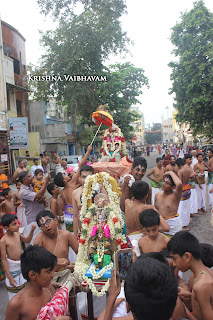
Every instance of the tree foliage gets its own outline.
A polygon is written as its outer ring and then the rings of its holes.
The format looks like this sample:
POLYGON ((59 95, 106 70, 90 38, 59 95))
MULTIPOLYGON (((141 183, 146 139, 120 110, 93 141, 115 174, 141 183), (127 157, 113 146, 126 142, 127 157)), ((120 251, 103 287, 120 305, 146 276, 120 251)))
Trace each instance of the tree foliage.
POLYGON ((213 54, 213 14, 207 9, 202 1, 194 2, 194 9, 181 15, 181 21, 174 26, 172 30, 171 41, 175 47, 174 51, 177 61, 168 64, 172 69, 171 80, 174 82, 170 93, 175 93, 176 96, 174 105, 178 112, 176 119, 180 122, 190 123, 190 127, 193 131, 194 135, 199 134, 203 134, 209 137, 213 135, 213 54))
POLYGON ((145 132, 145 140, 147 144, 153 144, 160 143, 162 140, 162 124, 160 123, 153 123, 151 129, 150 133, 149 131, 145 132), (160 132, 153 132, 155 131, 159 131, 160 129, 160 132))

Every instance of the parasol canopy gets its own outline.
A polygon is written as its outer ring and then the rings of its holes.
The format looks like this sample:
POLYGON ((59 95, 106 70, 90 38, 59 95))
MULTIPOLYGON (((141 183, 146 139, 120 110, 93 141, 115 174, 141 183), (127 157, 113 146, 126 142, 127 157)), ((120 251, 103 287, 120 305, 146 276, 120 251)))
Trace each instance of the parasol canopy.
POLYGON ((97 111, 93 112, 92 117, 92 118, 96 125, 98 125, 103 124, 108 126, 112 126, 112 125, 114 122, 113 118, 108 112, 101 110, 99 111, 97 111))

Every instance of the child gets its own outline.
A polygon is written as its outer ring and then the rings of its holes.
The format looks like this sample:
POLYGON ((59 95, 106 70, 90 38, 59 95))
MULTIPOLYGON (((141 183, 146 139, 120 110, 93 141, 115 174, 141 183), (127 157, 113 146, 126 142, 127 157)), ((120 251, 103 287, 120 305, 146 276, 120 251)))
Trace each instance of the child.
POLYGON ((142 225, 145 236, 141 237, 138 242, 138 245, 141 253, 155 252, 159 252, 163 249, 166 248, 169 241, 169 238, 167 237, 163 234, 159 232, 160 220, 160 216, 158 212, 153 209, 146 209, 141 212, 139 216, 139 220, 141 225, 142 225))
MULTIPOLYGON (((43 170, 39 168, 40 169, 36 169, 34 173, 33 183, 33 187, 35 192, 38 193, 42 187, 44 183, 43 172, 43 170)), ((46 207, 48 204, 48 202, 46 197, 44 194, 45 203, 46 201, 46 207)))
POLYGON ((9 188, 8 182, 8 178, 4 173, 3 175, 3 171, 0 167, 0 180, 2 183, 2 188, 3 190, 9 188))
POLYGON ((66 228, 64 222, 64 216, 63 211, 60 205, 60 203, 58 197, 60 193, 60 189, 56 184, 52 183, 51 183, 47 186, 47 190, 52 196, 50 200, 50 210, 58 221, 58 223, 59 229, 63 229, 66 230, 66 228))
POLYGON ((11 213, 11 214, 15 215, 15 209, 13 196, 12 192, 13 191, 9 188, 3 190, 3 195, 5 198, 5 199, 0 205, 0 212, 3 211, 0 214, 2 217, 5 214, 11 213))
POLYGON ((15 320, 22 319, 24 314, 24 319, 28 320, 32 320, 36 319, 38 314, 40 310, 43 305, 51 300, 52 296, 55 292, 54 288, 50 284, 52 279, 54 275, 54 268, 57 262, 57 258, 51 253, 47 250, 41 247, 29 245, 24 251, 21 256, 21 269, 23 276, 27 281, 26 285, 9 303, 7 307, 6 314, 6 320, 15 320))
POLYGON ((7 214, 2 217, 1 222, 2 225, 6 231, 5 235, 2 238, 0 242, 1 248, 2 261, 4 269, 6 273, 6 279, 5 281, 8 292, 9 300, 19 291, 24 287, 25 282, 21 273, 20 264, 20 258, 22 251, 22 247, 21 242, 30 243, 36 226, 33 225, 30 233, 27 238, 23 236, 19 233, 19 226, 18 221, 16 216, 12 214, 7 214))
POLYGON ((160 190, 162 186, 162 180, 164 173, 163 163, 163 159, 159 157, 156 160, 156 167, 155 167, 148 172, 147 177, 147 178, 151 180, 152 194, 152 205, 154 205, 155 194, 160 191, 160 190))
MULTIPOLYGON (((58 263, 58 268, 55 270, 57 271, 53 280, 57 282, 63 282, 71 272, 67 269, 67 264, 69 264, 68 258, 69 252, 69 248, 70 246, 77 255, 78 249, 78 243, 77 239, 73 235, 73 234, 66 230, 58 230, 56 220, 53 214, 49 210, 45 210, 37 213, 36 220, 37 224, 42 231, 37 236, 35 240, 34 244, 38 244, 53 253, 60 260, 61 264, 58 263)), ((73 262, 75 261, 70 261, 73 262)))
POLYGON ((17 190, 14 194, 15 201, 16 213, 17 216, 21 224, 22 225, 20 226, 25 228, 27 226, 27 222, 25 212, 25 208, 19 196, 19 192, 22 184, 21 183, 19 180, 16 180, 16 184, 17 190))
POLYGON ((170 227, 170 231, 165 233, 171 236, 182 229, 182 223, 179 215, 177 212, 182 193, 182 183, 181 181, 176 174, 172 171, 169 171, 164 174, 163 180, 162 189, 163 192, 158 192, 155 196, 155 206, 157 210, 164 218, 170 227))
MULTIPOLYGON (((212 306, 213 294, 213 271, 205 266, 201 260, 201 253, 200 246, 199 242, 195 236, 186 231, 180 231, 174 235, 171 239, 168 244, 168 249, 173 260, 175 265, 183 272, 190 270, 194 273, 194 277, 193 288, 192 293, 188 293, 189 297, 191 296, 192 301, 193 317, 188 319, 202 319, 204 320, 213 319, 213 310, 212 306)), ((181 298, 181 291, 179 291, 179 295, 181 298)))
MULTIPOLYGON (((132 200, 128 199, 125 200, 125 220, 127 228, 127 234, 134 247, 134 251, 138 257, 140 253, 138 246, 138 241, 141 237, 143 233, 142 227, 139 221, 139 215, 142 211, 146 209, 150 209, 150 208, 155 210, 155 207, 151 205, 147 204, 145 204, 146 200, 148 197, 149 189, 149 185, 145 182, 140 180, 135 182, 134 182, 131 188, 131 192, 134 198, 132 200)), ((168 225, 163 218, 164 217, 160 217, 161 221, 161 230, 167 231, 171 230, 170 229, 168 225)))

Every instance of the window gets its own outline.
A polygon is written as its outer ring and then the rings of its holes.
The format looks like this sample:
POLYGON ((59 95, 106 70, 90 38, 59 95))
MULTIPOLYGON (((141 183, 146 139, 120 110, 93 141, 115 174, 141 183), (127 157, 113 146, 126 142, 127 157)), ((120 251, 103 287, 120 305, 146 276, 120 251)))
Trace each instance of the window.
POLYGON ((22 116, 22 101, 18 100, 16 100, 17 114, 17 116, 22 116))
POLYGON ((10 111, 11 110, 10 107, 10 92, 8 88, 7 89, 7 110, 10 111))
POLYGON ((14 58, 13 57, 14 65, 14 73, 19 74, 20 74, 20 61, 14 58))

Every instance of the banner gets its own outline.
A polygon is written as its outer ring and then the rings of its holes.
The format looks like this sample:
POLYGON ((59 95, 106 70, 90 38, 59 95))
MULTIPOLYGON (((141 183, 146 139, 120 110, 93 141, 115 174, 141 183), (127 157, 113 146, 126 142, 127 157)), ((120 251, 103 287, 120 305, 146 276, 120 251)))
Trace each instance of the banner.
POLYGON ((27 149, 29 148, 28 143, 29 145, 28 128, 28 118, 26 117, 19 117, 15 118, 9 118, 9 124, 10 144, 10 149, 27 149))

